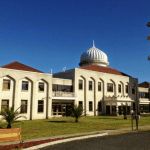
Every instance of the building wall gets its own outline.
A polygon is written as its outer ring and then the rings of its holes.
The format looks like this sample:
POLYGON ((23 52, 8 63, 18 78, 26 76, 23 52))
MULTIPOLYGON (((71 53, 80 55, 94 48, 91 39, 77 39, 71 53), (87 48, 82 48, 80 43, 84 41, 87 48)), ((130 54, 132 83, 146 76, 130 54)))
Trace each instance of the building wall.
MULTIPOLYGON (((0 106, 1 106, 2 100, 6 100, 5 99, 9 100, 9 107, 12 107, 14 104, 14 109, 16 110, 21 104, 21 100, 27 100, 27 113, 21 115, 28 117, 27 118, 27 120, 38 119, 43 119, 50 118, 51 116, 52 92, 52 75, 48 74, 35 72, 25 71, 10 69, 0 68, 0 106), (44 111, 43 113, 39 113, 37 112, 38 106, 38 100, 44 100, 44 111), (3 79, 8 79, 11 81, 10 86, 10 90, 3 90, 3 79), (28 81, 28 91, 22 91, 22 81, 28 81), (43 82, 44 84, 44 92, 39 92, 38 89, 38 84, 39 82, 43 82)), ((20 118, 20 120, 24 120, 24 118, 20 118)), ((0 111, 1 111, 1 107, 0 107, 0 111)))
POLYGON ((55 73, 53 76, 55 78, 59 78, 68 79, 72 79, 73 81, 74 77, 74 69, 70 70, 68 70, 64 72, 55 73))
MULTIPOLYGON (((75 85, 75 91, 77 94, 78 99, 77 99, 76 103, 78 104, 78 101, 84 101, 84 103, 86 111, 86 115, 94 115, 105 114, 106 112, 105 107, 106 109, 107 102, 105 102, 103 101, 105 96, 116 96, 120 95, 125 96, 129 95, 130 98, 135 101, 135 97, 136 99, 136 103, 138 104, 138 79, 126 76, 111 74, 99 72, 88 70, 77 68, 75 68, 75 77, 74 81, 75 85), (78 84, 79 79, 82 79, 84 83, 84 87, 83 90, 79 90, 78 87, 79 82, 78 84), (107 92, 107 83, 113 83, 113 92, 107 92), (92 112, 89 112, 89 101, 92 101, 93 103, 93 108, 94 108, 92 112), (98 112, 98 102, 101 101, 102 101, 102 112, 98 112), (91 91, 89 91, 89 80, 92 80, 93 82, 93 90, 91 91), (102 90, 100 91, 98 91, 98 81, 101 81, 102 85, 102 90), (128 95, 125 91, 125 85, 129 85, 129 92, 128 95), (136 93, 136 95, 132 94, 132 86, 135 85, 136 93), (118 84, 121 84, 122 89, 121 91, 123 92, 119 93, 118 90, 118 84)), ((136 106, 140 107, 138 105, 136 106)))
MULTIPOLYGON (((129 95, 130 99, 134 100, 134 102, 136 98, 137 107, 139 102, 138 95, 138 79, 130 77, 94 71, 77 68, 64 72, 56 73, 58 74, 53 76, 56 78, 52 78, 52 75, 49 74, 18 70, 10 69, 0 68, 0 106, 2 101, 2 100, 9 99, 9 107, 14 105, 16 110, 21 104, 21 100, 27 100, 27 113, 21 115, 27 116, 27 120, 38 119, 45 119, 51 117, 52 106, 52 84, 69 85, 73 85, 73 91, 76 95, 77 99, 73 100, 75 104, 79 105, 79 101, 82 101, 83 106, 85 115, 89 115, 92 116, 97 115, 106 114, 106 105, 110 104, 110 109, 114 103, 117 107, 120 103, 115 103, 112 101, 108 101, 110 102, 105 101, 105 96, 119 96, 121 97, 129 95), (3 90, 3 79, 8 79, 11 81, 10 86, 10 90, 3 90), (44 100, 44 113, 38 113, 38 100, 44 100), (22 81, 28 81, 28 91, 22 91, 22 81), (38 91, 38 86, 39 82, 44 82, 44 92, 38 91), (113 92, 107 92, 107 83, 113 83, 113 92), (81 91, 79 88, 79 79, 83 81, 83 88, 81 91), (98 112, 98 104, 101 100, 102 110, 98 112), (136 95, 132 94, 132 87, 134 84, 136 91, 136 95), (125 90, 125 85, 129 85, 129 91, 127 94, 125 90), (92 90, 89 90, 89 81, 92 81, 92 90), (101 91, 98 91, 98 82, 101 82, 101 91), (92 102, 92 111, 89 111, 89 102, 92 102), (118 92, 118 84, 121 84, 121 93, 118 92)), ((24 118, 20 118, 20 120, 24 120, 24 118)), ((62 100, 65 101, 64 97, 62 100)), ((53 101, 57 101, 57 100, 53 100, 53 101)), ((0 109, 1 112, 1 106, 0 109)), ((110 111, 111 113, 111 108, 110 111)))
POLYGON ((70 85, 70 87, 73 83, 74 82, 70 79, 66 79, 58 78, 52 78, 52 84, 66 85, 70 85))
MULTIPOLYGON (((149 104, 150 102, 149 103, 150 98, 143 98, 139 97, 139 99, 140 103, 138 104, 149 104)), ((149 88, 141 87, 137 88, 139 89, 139 92, 144 92, 149 93, 149 88)))

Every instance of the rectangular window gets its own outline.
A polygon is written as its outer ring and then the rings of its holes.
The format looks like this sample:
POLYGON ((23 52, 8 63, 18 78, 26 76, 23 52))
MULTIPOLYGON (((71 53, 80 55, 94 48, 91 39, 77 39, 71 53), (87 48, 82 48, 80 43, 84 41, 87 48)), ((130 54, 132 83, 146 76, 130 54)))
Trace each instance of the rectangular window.
POLYGON ((102 110, 101 106, 101 102, 102 101, 98 102, 98 111, 101 112, 102 110))
POLYGON ((57 86, 58 85, 54 84, 52 86, 53 91, 57 91, 57 86))
POLYGON ((149 98, 149 93, 145 92, 139 92, 139 98, 149 98))
POLYGON ((38 100, 38 112, 44 112, 44 101, 42 100, 38 100))
POLYGON ((107 91, 109 92, 113 92, 113 84, 111 83, 107 83, 107 91))
POLYGON ((98 91, 101 91, 101 82, 98 82, 98 91))
POLYGON ((92 90, 92 81, 89 81, 89 90, 92 90))
POLYGON ((9 100, 2 100, 1 109, 2 112, 3 108, 4 107, 10 108, 9 107, 9 100))
POLYGON ((149 105, 147 105, 141 104, 140 107, 140 112, 149 112, 149 105))
POLYGON ((38 87, 39 91, 44 91, 44 83, 40 82, 39 83, 39 89, 38 87))
POLYGON ((28 81, 22 81, 22 90, 27 91, 28 89, 28 81))
POLYGON ((121 84, 118 84, 118 92, 121 93, 121 84))
POLYGON ((3 90, 10 90, 10 80, 3 79, 3 90))
POLYGON ((83 105, 82 101, 79 101, 79 107, 80 105, 83 109, 83 105))
POLYGON ((79 89, 82 89, 83 87, 83 81, 81 80, 79 80, 79 89))
POLYGON ((93 111, 92 102, 93 101, 89 101, 89 111, 93 111))
POLYGON ((52 86, 53 91, 55 91, 56 93, 56 91, 69 92, 73 92, 73 86, 69 85, 71 86, 67 85, 64 85, 54 84, 52 86))
POLYGON ((135 94, 135 87, 133 85, 132 90, 132 94, 135 94))
POLYGON ((27 113, 27 100, 21 100, 21 111, 19 112, 23 113, 27 113))
POLYGON ((126 85, 126 93, 128 93, 128 85, 126 85))

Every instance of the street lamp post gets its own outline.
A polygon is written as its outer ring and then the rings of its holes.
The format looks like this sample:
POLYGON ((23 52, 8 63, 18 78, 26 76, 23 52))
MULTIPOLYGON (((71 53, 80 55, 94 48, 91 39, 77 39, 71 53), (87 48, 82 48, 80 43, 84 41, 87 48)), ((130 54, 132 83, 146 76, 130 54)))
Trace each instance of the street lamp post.
POLYGON ((132 131, 133 129, 133 115, 134 111, 132 109, 131 111, 131 117, 132 127, 132 131))

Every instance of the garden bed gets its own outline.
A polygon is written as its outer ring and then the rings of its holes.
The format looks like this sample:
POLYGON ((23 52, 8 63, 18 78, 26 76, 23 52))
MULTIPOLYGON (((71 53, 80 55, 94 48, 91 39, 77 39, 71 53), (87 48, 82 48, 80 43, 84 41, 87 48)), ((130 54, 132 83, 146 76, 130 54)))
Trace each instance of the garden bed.
POLYGON ((9 145, 0 146, 0 150, 12 150, 13 147, 14 149, 17 148, 26 148, 38 145, 45 143, 51 142, 54 141, 60 140, 63 138, 57 138, 55 139, 50 139, 38 141, 34 141, 22 143, 20 144, 21 143, 17 144, 13 144, 9 145))

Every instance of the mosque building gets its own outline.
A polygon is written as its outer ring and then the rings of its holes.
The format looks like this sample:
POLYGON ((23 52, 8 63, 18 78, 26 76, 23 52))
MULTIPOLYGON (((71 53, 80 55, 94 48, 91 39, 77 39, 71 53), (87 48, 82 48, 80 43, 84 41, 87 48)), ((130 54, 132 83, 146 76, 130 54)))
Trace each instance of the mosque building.
POLYGON ((75 68, 63 72, 59 72, 54 74, 47 74, 18 62, 13 62, 9 64, 0 67, 0 112, 3 106, 10 107, 14 105, 15 110, 20 106, 20 111, 23 115, 27 117, 27 120, 40 119, 46 119, 54 117, 70 116, 70 110, 73 105, 79 105, 83 107, 85 117, 86 116, 111 115, 122 115, 121 106, 126 105, 128 106, 127 113, 129 114, 131 109, 135 109, 139 110, 138 79, 130 76, 115 69, 109 67, 108 57, 104 52, 95 47, 94 41, 93 43, 93 47, 88 50, 81 55, 79 64, 80 68, 75 68))

